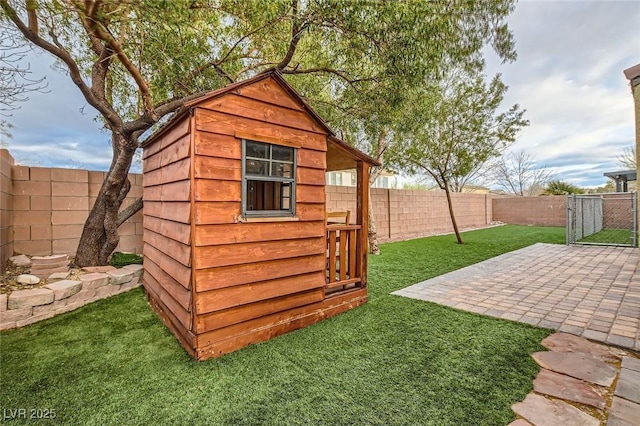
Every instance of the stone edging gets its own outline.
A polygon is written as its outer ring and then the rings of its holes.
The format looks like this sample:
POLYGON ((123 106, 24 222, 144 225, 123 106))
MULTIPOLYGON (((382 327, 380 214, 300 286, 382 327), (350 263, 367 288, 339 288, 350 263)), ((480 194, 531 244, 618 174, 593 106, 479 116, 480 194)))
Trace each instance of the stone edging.
POLYGON ((15 291, 9 294, 0 294, 0 330, 4 330, 21 327, 71 311, 88 304, 132 289, 141 285, 143 265, 128 265, 120 269, 115 269, 104 272, 94 272, 80 275, 79 280, 62 280, 51 283, 39 288, 15 291))

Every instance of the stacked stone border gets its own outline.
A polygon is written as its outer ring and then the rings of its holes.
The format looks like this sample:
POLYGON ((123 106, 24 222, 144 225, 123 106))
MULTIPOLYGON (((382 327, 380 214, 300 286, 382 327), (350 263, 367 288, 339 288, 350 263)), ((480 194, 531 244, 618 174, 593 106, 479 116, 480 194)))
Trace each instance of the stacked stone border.
POLYGON ((86 272, 79 276, 79 280, 72 280, 66 279, 47 284, 39 288, 14 291, 9 294, 0 294, 0 330, 4 330, 21 327, 56 316, 63 313, 72 311, 95 301, 128 291, 141 285, 143 269, 143 265, 128 265, 119 269, 108 266, 104 267, 87 268, 86 272))

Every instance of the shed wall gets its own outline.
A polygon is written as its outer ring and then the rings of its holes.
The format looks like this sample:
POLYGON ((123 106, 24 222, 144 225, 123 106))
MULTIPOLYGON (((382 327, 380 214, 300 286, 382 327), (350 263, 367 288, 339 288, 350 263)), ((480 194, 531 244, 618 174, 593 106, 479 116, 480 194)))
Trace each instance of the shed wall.
POLYGON ((267 79, 202 104, 195 111, 194 148, 194 202, 195 220, 193 248, 194 270, 194 331, 197 336, 196 349, 198 358, 214 356, 269 338, 295 327, 292 321, 308 314, 309 309, 304 307, 324 300, 326 244, 325 225, 325 198, 326 134, 277 84, 267 79), (297 147, 296 202, 296 220, 243 223, 241 219, 241 142, 243 138, 297 147))
POLYGON ((192 300, 191 259, 191 150, 190 117, 186 117, 145 150, 143 158, 144 182, 143 198, 144 202, 144 284, 154 307, 187 349, 194 354, 194 337, 192 331, 192 300))

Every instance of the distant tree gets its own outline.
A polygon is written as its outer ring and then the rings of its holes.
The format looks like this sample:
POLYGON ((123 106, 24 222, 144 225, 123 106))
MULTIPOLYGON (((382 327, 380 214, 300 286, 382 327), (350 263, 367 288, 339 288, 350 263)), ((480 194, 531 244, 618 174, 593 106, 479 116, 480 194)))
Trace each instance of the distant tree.
POLYGON ((598 187, 586 189, 584 193, 608 193, 615 192, 616 188, 614 183, 612 180, 608 180, 604 185, 598 187))
POLYGON ((402 189, 407 190, 426 190, 429 188, 424 183, 414 182, 412 183, 406 182, 402 184, 402 189))
POLYGON ((551 180, 547 185, 542 195, 558 195, 579 194, 583 194, 585 191, 577 186, 560 180, 551 180))
POLYGON ((636 151, 635 146, 631 146, 625 148, 622 154, 618 156, 618 161, 621 166, 626 170, 635 170, 637 162, 636 161, 636 151))
POLYGON ((526 150, 519 150, 521 151, 509 152, 505 154, 495 162, 491 168, 491 173, 494 182, 507 192, 519 196, 530 196, 539 194, 553 177, 553 172, 544 166, 539 166, 531 155, 526 150))
POLYGON ((465 176, 470 176, 489 161, 500 156, 506 147, 513 142, 519 130, 529 124, 523 117, 524 111, 516 104, 504 112, 497 112, 507 90, 507 86, 500 80, 500 75, 496 75, 488 84, 485 80, 485 76, 478 70, 460 70, 449 75, 439 83, 437 93, 425 93, 423 97, 419 92, 416 99, 419 103, 405 113, 408 127, 402 142, 397 144, 394 154, 395 160, 399 167, 411 173, 421 173, 429 176, 435 181, 439 188, 445 191, 450 215, 458 244, 463 244, 455 217, 451 196, 451 192, 457 190, 456 183, 465 176))

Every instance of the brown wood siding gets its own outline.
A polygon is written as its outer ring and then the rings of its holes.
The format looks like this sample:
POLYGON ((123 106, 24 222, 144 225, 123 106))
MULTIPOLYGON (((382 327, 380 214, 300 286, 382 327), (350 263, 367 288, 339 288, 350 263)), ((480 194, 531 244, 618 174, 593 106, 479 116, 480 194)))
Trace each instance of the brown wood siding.
POLYGON ((324 299, 324 292, 320 289, 313 289, 308 291, 297 293, 263 301, 261 301, 197 316, 197 322, 195 326, 195 332, 199 334, 204 332, 218 329, 275 313, 285 310, 318 302, 324 299))
POLYGON ((256 321, 280 313, 285 316, 288 311, 321 301, 324 295, 326 255, 325 214, 325 177, 327 141, 321 127, 304 112, 281 87, 270 80, 241 89, 237 94, 228 94, 200 105, 195 111, 194 160, 194 205, 195 221, 193 246, 194 276, 194 331, 199 334, 217 331, 216 340, 225 339, 235 333, 242 334, 256 321), (244 222, 241 218, 242 180, 242 137, 270 143, 279 143, 296 148, 296 219, 291 221, 244 222))
POLYGON ((239 95, 283 107, 301 111, 303 110, 302 106, 295 102, 277 83, 270 79, 265 79, 255 84, 247 86, 237 90, 239 95))
POLYGON ((367 301, 367 294, 366 289, 358 289, 350 292, 327 298, 319 302, 291 309, 245 322, 237 325, 196 335, 196 359, 202 360, 223 355, 253 343, 265 341, 282 334, 314 324, 322 320, 336 315, 359 306, 367 301))
MULTIPOLYGON (((194 251, 195 265, 197 269, 225 266, 287 258, 293 258, 308 255, 319 254, 325 252, 326 248, 326 241, 324 237, 311 238, 291 240, 278 240, 265 242, 247 243, 228 245, 219 245, 213 246, 195 247, 194 251)), ((241 223, 236 226, 242 226, 241 223)))
POLYGON ((244 118, 265 122, 272 126, 277 125, 325 135, 325 133, 321 126, 309 117, 306 113, 302 111, 279 106, 250 98, 232 94, 228 94, 223 97, 206 102, 200 105, 199 108, 215 111, 244 118))
POLYGON ((325 173, 327 166, 327 129, 277 76, 257 80, 253 83, 225 91, 194 103, 192 113, 157 135, 143 155, 145 233, 144 237, 145 283, 151 303, 188 351, 200 359, 216 356, 314 323, 366 302, 366 289, 356 289, 326 297, 326 272, 325 173), (242 218, 242 138, 296 148, 296 197, 295 218, 242 218))
POLYGON ((190 345, 187 349, 193 352, 194 336, 191 331, 193 320, 191 312, 193 308, 193 301, 191 289, 191 236, 190 223, 191 173, 189 117, 185 117, 145 149, 143 156, 143 191, 144 261, 145 271, 143 282, 152 305, 161 315, 182 343, 190 345))
POLYGON ((295 239, 316 237, 324 232, 324 221, 305 222, 295 221, 290 222, 252 223, 245 223, 240 226, 236 224, 208 225, 197 226, 195 234, 195 246, 203 246, 270 241, 281 239, 295 239))
POLYGON ((184 265, 163 252, 152 246, 151 244, 145 243, 143 251, 144 256, 152 260, 177 281, 185 288, 191 288, 191 268, 184 265))
POLYGON ((322 134, 313 133, 303 130, 273 124, 210 110, 202 109, 198 109, 195 116, 196 120, 196 131, 201 132, 207 132, 231 136, 235 136, 236 132, 242 132, 246 134, 255 134, 257 139, 261 134, 271 139, 278 139, 299 144, 302 148, 326 152, 326 135, 322 134))
POLYGON ((320 270, 325 268, 326 257, 325 252, 321 254, 260 262, 253 262, 237 265, 197 270, 195 272, 195 285, 197 293, 213 289, 257 282, 266 278, 274 279, 308 273, 320 270))
POLYGON ((196 301, 196 313, 201 314, 226 309, 231 307, 244 305, 258 301, 276 298, 282 296, 301 292, 316 288, 322 288, 325 284, 325 280, 324 271, 317 271, 307 274, 299 275, 273 280, 269 280, 242 285, 207 291, 198 294, 196 301))

